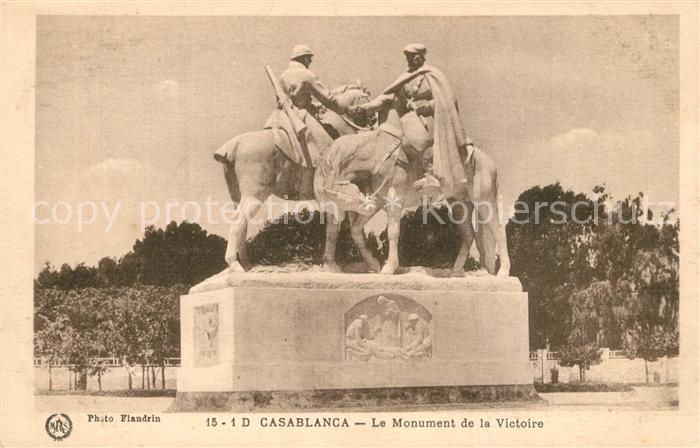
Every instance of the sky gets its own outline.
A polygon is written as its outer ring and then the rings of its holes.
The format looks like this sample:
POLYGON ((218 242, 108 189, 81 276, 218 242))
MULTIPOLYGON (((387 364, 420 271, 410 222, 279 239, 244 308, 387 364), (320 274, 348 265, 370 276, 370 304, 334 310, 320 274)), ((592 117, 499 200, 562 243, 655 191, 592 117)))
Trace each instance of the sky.
MULTIPOLYGON (((195 218, 194 202, 204 211, 208 200, 212 211, 229 199, 220 164, 212 159, 215 149, 237 134, 260 129, 275 106, 275 96, 262 66, 268 62, 278 75, 286 66, 293 45, 306 43, 316 54, 311 68, 329 88, 358 79, 377 94, 406 69, 402 47, 415 41, 426 45, 428 63, 441 69, 452 83, 466 132, 495 162, 499 171, 499 188, 506 210, 525 188, 559 181, 566 188, 587 193, 603 182, 617 199, 643 191, 651 201, 679 202, 679 139, 678 20, 671 16, 468 17, 181 17, 39 16, 37 30, 35 187, 36 239, 36 271, 47 261, 57 266, 82 262, 93 264, 104 256, 119 257, 128 252, 147 222, 163 228, 169 219, 195 218)), ((213 219, 199 219, 204 229, 226 237, 228 225, 213 212, 213 219)), ((384 219, 380 215, 370 226, 381 228, 384 219)), ((249 236, 260 228, 252 225, 249 236)))

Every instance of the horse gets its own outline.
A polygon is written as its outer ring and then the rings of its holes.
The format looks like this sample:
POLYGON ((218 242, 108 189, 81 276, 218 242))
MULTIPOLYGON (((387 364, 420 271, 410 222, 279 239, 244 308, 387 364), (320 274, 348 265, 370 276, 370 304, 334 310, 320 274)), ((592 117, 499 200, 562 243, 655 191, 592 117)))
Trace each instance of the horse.
MULTIPOLYGON (((390 111, 388 118, 378 129, 366 134, 345 136, 335 140, 319 165, 314 181, 317 200, 321 203, 330 202, 335 204, 336 212, 348 218, 353 241, 370 269, 388 275, 395 274, 399 270, 398 247, 401 213, 406 208, 431 204, 432 199, 427 195, 420 195, 412 184, 423 176, 420 152, 432 144, 430 137, 414 111, 399 117, 395 111, 390 111), (363 232, 364 225, 382 208, 386 209, 389 253, 383 268, 367 247, 363 232)), ((481 268, 477 275, 509 276, 510 266, 505 231, 499 217, 497 170, 492 160, 475 145, 465 151, 462 156, 467 182, 461 184, 446 198, 450 207, 450 215, 459 229, 460 249, 452 269, 454 275, 461 275, 472 244, 476 240, 481 268), (476 230, 472 222, 472 217, 476 209, 476 230), (498 254, 500 266, 496 273, 496 258, 498 254)), ((326 241, 323 259, 324 271, 341 272, 335 260, 336 241, 340 225, 339 220, 328 217, 326 221, 326 241)))
MULTIPOLYGON (((232 217, 225 256, 230 272, 243 272, 252 268, 246 248, 248 221, 257 214, 266 199, 273 194, 279 197, 297 200, 309 200, 314 199, 312 184, 314 172, 314 168, 302 167, 294 162, 276 145, 275 141, 283 141, 288 138, 282 129, 264 129, 243 134, 231 139, 216 151, 215 159, 223 164, 224 175, 231 200, 238 205, 232 217)), ((330 133, 340 136, 356 133, 367 129, 362 117, 354 117, 357 123, 348 117, 341 116, 330 110, 323 112, 323 125, 330 133)), ((359 83, 343 85, 333 90, 339 103, 346 107, 363 104, 369 100, 370 92, 359 83)))

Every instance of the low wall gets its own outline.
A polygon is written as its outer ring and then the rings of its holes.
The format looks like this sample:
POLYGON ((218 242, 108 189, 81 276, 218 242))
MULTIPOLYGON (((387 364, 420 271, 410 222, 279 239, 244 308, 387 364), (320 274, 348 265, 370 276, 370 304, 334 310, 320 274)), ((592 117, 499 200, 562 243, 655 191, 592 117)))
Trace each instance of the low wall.
MULTIPOLYGON (((643 359, 630 359, 622 357, 611 357, 609 351, 604 350, 602 363, 592 367, 586 374, 587 381, 594 382, 627 383, 645 383, 645 368, 643 359)), ((579 381, 578 367, 562 367, 552 352, 540 351, 531 354, 530 363, 533 381, 542 382, 544 372, 544 383, 551 383, 551 368, 556 366, 559 371, 558 381, 564 383, 579 381)), ((677 383, 679 374, 679 357, 671 357, 648 363, 649 381, 654 382, 656 378, 661 383, 677 383)), ((115 366, 102 376, 102 390, 124 390, 128 388, 128 376, 126 367, 115 366)), ((69 390, 69 371, 67 367, 54 367, 52 370, 53 390, 69 390)), ((34 368, 35 382, 35 388, 47 391, 49 383, 48 367, 38 365, 34 368)), ((176 389, 179 366, 170 366, 165 369, 165 386, 169 389, 176 389)), ((132 387, 139 390, 142 384, 141 367, 132 370, 132 387)), ((88 390, 98 390, 97 377, 88 377, 88 390)), ((160 369, 156 368, 156 388, 161 388, 161 376, 160 369)))
MULTIPOLYGON (((603 349, 602 362, 590 368, 586 373, 586 381, 593 382, 620 383, 642 383, 646 382, 645 363, 643 359, 631 359, 624 357, 614 356, 616 352, 611 352, 607 349, 603 349)), ((537 358, 532 352, 530 360, 534 382, 551 383, 551 368, 556 367, 559 372, 558 381, 563 383, 579 381, 579 371, 578 366, 570 367, 562 367, 554 353, 543 350, 537 350, 537 358)), ((678 383, 678 357, 665 357, 653 362, 648 362, 649 382, 678 383)))
MULTIPOLYGON (((128 389, 128 373, 126 367, 112 367, 105 373, 101 376, 102 390, 106 391, 111 390, 124 390, 128 389)), ((72 377, 73 373, 69 372, 68 367, 54 367, 51 372, 52 384, 52 390, 69 390, 69 386, 73 381, 72 377)), ((41 390, 49 390, 49 372, 48 367, 34 367, 34 380, 35 388, 41 390)), ((165 387, 169 389, 175 389, 179 367, 166 367, 165 372, 165 387)), ((132 387, 135 389, 141 389, 142 379, 141 368, 138 367, 132 370, 132 387)), ((87 385, 87 390, 99 390, 97 376, 88 376, 87 385)), ((161 373, 160 368, 156 368, 156 380, 155 389, 161 389, 161 373)))

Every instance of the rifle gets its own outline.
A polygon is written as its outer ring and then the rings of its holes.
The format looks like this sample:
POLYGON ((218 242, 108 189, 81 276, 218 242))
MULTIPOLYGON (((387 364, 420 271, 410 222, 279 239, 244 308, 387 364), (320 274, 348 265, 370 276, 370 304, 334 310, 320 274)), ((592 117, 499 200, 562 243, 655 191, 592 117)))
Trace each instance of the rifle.
POLYGON ((287 96, 282 89, 273 73, 271 68, 268 64, 264 64, 266 72, 276 94, 278 105, 286 113, 290 120, 293 129, 298 139, 308 168, 313 169, 314 166, 306 143, 305 134, 307 130, 305 125, 298 116, 292 107, 291 101, 287 96))

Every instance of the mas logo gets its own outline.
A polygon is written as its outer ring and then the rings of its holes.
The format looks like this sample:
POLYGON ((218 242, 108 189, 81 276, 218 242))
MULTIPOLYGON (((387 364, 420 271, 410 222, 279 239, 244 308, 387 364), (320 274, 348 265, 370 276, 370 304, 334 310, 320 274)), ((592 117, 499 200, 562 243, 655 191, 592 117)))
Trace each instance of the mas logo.
POLYGON ((72 429, 72 422, 68 415, 64 414, 53 414, 46 419, 45 427, 47 434, 56 441, 60 441, 70 436, 72 429))

